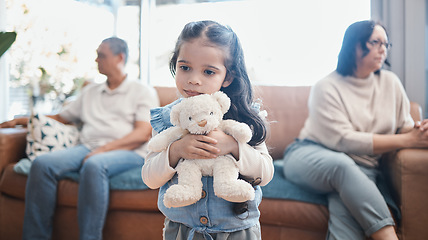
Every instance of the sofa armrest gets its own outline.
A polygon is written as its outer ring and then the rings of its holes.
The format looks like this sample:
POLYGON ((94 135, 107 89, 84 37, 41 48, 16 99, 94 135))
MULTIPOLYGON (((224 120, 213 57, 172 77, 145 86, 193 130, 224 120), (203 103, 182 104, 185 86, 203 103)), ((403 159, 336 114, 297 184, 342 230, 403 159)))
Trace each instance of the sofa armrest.
POLYGON ((26 128, 0 128, 0 176, 4 169, 8 164, 12 163, 17 162, 22 158, 26 157, 25 148, 26 150, 26 128))
POLYGON ((401 215, 400 228, 403 239, 422 239, 428 236, 428 228, 425 226, 428 221, 428 206, 427 202, 428 198, 428 149, 404 149, 389 155, 383 163, 383 169, 385 172, 395 200, 401 211, 401 215))

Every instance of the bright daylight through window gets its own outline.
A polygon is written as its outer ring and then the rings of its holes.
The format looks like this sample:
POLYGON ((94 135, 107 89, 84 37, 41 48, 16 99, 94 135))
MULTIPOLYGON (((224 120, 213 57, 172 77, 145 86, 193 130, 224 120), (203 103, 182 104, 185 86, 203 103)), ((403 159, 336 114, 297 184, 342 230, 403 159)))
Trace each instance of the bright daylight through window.
POLYGON ((241 1, 225 1, 194 4, 158 4, 153 18, 152 43, 150 50, 155 55, 153 60, 150 81, 154 85, 174 85, 174 81, 169 72, 167 63, 178 35, 186 22, 198 20, 211 19, 231 26, 240 38, 245 52, 245 57, 251 80, 257 84, 292 85, 311 85, 335 69, 343 35, 347 27, 354 21, 370 19, 370 0, 246 0, 241 1))
MULTIPOLYGON (((190 21, 209 19, 231 26, 237 33, 242 43, 251 80, 256 84, 291 85, 311 85, 328 73, 335 69, 337 57, 345 29, 351 22, 370 18, 370 0, 234 0, 213 1, 199 0, 78 0, 1 0, 6 2, 6 31, 16 31, 18 36, 8 53, 9 79, 9 109, 7 115, 0 117, 10 119, 17 115, 25 115, 30 113, 32 102, 36 103, 36 111, 43 113, 51 113, 61 107, 65 98, 75 95, 84 81, 103 81, 102 75, 98 74, 95 61, 95 51, 100 41, 109 36, 116 35, 126 40, 130 48, 130 59, 127 70, 131 78, 140 78, 152 85, 175 85, 168 68, 168 62, 177 37, 184 25, 190 21)), ((0 90, 1 95, 7 91, 0 90)))

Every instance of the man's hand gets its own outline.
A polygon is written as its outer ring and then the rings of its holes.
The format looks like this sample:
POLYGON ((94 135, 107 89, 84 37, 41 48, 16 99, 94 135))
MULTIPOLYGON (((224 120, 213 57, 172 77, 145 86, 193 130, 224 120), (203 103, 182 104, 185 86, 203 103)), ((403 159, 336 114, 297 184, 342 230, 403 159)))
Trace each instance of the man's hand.
POLYGON ((109 151, 108 149, 105 145, 100 147, 99 147, 95 149, 94 150, 87 154, 83 161, 83 163, 89 158, 97 154, 109 151))
POLYGON ((13 128, 17 126, 17 125, 21 125, 26 126, 28 121, 28 118, 24 117, 20 118, 13 119, 9 121, 4 122, 0 124, 0 128, 13 128))
POLYGON ((15 119, 12 120, 8 121, 7 121, 0 124, 0 128, 12 128, 16 126, 15 119))

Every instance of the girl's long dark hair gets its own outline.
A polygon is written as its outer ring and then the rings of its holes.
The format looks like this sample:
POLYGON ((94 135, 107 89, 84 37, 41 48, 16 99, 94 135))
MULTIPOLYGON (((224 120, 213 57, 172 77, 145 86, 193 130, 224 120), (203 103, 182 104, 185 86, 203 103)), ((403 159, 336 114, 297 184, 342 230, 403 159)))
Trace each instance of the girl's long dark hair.
POLYGON ((227 87, 219 89, 227 94, 231 101, 231 106, 228 112, 225 114, 224 119, 231 119, 248 124, 254 133, 249 143, 252 147, 265 141, 267 133, 267 129, 264 121, 258 114, 258 110, 253 107, 253 90, 247 72, 242 48, 239 40, 236 34, 230 27, 222 25, 214 21, 199 21, 187 23, 178 38, 169 66, 172 74, 175 77, 177 59, 179 55, 182 44, 200 37, 206 37, 209 42, 222 49, 226 52, 225 66, 227 70, 226 79, 232 79, 232 83, 227 87))

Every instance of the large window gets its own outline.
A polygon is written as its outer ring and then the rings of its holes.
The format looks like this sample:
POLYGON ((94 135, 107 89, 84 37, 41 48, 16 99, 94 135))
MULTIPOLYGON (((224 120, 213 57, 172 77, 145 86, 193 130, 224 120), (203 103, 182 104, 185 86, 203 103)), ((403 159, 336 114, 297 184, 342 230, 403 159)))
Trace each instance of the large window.
POLYGON ((185 3, 162 3, 168 1, 157 1, 156 11, 153 17, 151 53, 156 56, 150 60, 155 61, 151 66, 150 84, 159 85, 173 85, 174 82, 169 72, 167 63, 180 31, 187 22, 191 21, 208 19, 215 20, 228 25, 234 29, 241 41, 245 52, 246 61, 251 80, 257 84, 294 85, 311 85, 324 76, 335 69, 343 35, 346 27, 354 21, 370 19, 370 0, 259 0, 243 0, 239 1, 209 1, 202 3, 195 1, 180 1, 185 3))
MULTIPOLYGON (((168 68, 168 62, 180 31, 187 22, 208 19, 214 20, 230 26, 236 31, 244 48, 247 65, 251 80, 256 84, 293 85, 311 85, 335 68, 337 57, 345 29, 351 22, 370 18, 370 0, 228 0, 219 1, 191 0, 0 0, 6 3, 6 30, 18 32, 18 38, 9 51, 8 63, 10 67, 9 96, 9 108, 7 116, 0 116, 0 121, 19 115, 29 114, 33 105, 36 112, 49 113, 58 109, 65 98, 76 93, 84 80, 100 82, 105 78, 97 72, 95 60, 95 51, 102 39, 115 35, 126 40, 130 48, 130 57, 127 69, 130 78, 139 78, 153 85, 175 85, 168 68)), ((6 90, 0 89, 1 95, 6 90)))
POLYGON ((17 31, 17 38, 9 52, 10 75, 9 92, 10 105, 7 118, 9 119, 17 115, 28 115, 31 110, 43 113, 53 113, 61 107, 64 99, 77 93, 84 81, 100 82, 105 80, 105 76, 99 74, 95 61, 97 47, 103 39, 113 36, 119 36, 128 42, 130 50, 129 61, 127 65, 127 71, 130 78, 139 79, 139 5, 133 2, 105 1, 46 0, 35 1, 29 0, 5 0, 7 17, 7 31, 17 31))

